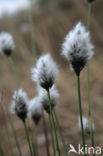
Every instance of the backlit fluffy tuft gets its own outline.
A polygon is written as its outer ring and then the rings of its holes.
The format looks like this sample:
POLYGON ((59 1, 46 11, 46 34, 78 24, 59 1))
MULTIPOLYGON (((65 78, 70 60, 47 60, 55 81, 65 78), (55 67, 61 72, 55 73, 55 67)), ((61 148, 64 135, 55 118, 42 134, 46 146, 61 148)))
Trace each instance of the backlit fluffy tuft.
POLYGON ((38 124, 38 123, 40 120, 43 114, 43 108, 39 97, 35 97, 37 98, 34 98, 31 100, 30 101, 28 109, 28 117, 32 118, 32 120, 36 123, 34 124, 38 124))
MULTIPOLYGON (((88 122, 88 118, 84 117, 83 117, 83 126, 85 134, 90 134, 90 132, 88 122)), ((78 116, 78 125, 80 132, 81 130, 80 117, 79 118, 78 116)), ((95 130, 95 126, 93 122, 92 127, 94 132, 95 130)))
POLYGON ((14 41, 12 35, 11 34, 6 32, 2 32, 1 34, 0 32, 0 54, 3 55, 10 56, 12 53, 15 47, 14 41))
POLYGON ((35 66, 32 70, 32 80, 36 82, 43 88, 47 90, 49 90, 49 88, 51 88, 55 81, 57 77, 58 73, 58 69, 56 64, 53 60, 50 54, 46 54, 46 55, 40 57, 38 61, 37 62, 36 68, 35 66))
POLYGON ((10 110, 12 114, 15 114, 24 122, 27 116, 28 106, 29 101, 27 96, 26 92, 25 92, 20 88, 19 90, 14 92, 13 99, 12 104, 11 102, 10 110))
POLYGON ((79 75, 81 70, 83 69, 87 62, 87 61, 91 59, 93 55, 94 54, 93 49, 94 48, 90 40, 90 33, 86 31, 86 29, 80 21, 74 28, 73 30, 72 30, 68 33, 62 46, 62 56, 63 54, 68 61, 69 61, 72 68, 77 75, 79 75))
MULTIPOLYGON (((42 104, 47 113, 50 113, 49 103, 48 102, 48 98, 47 91, 45 89, 39 88, 39 94, 41 101, 42 104)), ((54 86, 50 89, 50 93, 51 105, 53 109, 56 105, 59 98, 59 94, 58 91, 57 91, 55 86, 54 86)))

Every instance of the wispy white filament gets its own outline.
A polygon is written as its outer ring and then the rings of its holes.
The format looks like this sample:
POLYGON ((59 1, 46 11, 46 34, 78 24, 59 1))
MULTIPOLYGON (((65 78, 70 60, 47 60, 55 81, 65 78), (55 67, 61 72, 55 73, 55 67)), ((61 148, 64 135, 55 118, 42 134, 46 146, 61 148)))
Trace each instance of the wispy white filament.
POLYGON ((37 98, 32 98, 34 99, 30 100, 28 108, 28 117, 32 119, 34 119, 32 120, 36 123, 34 124, 38 124, 38 123, 41 118, 43 114, 43 106, 42 105, 39 97, 35 97, 37 98))
POLYGON ((42 87, 47 90, 50 88, 51 88, 55 81, 57 77, 58 73, 58 69, 56 64, 53 60, 50 54, 46 54, 46 55, 40 57, 38 61, 37 62, 36 68, 35 66, 32 70, 32 80, 38 83, 42 87))
POLYGON ((93 49, 94 48, 90 40, 90 33, 86 31, 86 29, 80 21, 67 35, 63 44, 62 45, 62 55, 66 56, 65 57, 70 63, 73 69, 76 73, 76 74, 80 74, 79 73, 84 67, 88 60, 92 58, 93 54, 94 54, 93 49))
POLYGON ((13 97, 13 99, 10 107, 10 111, 12 114, 16 114, 21 120, 25 121, 25 119, 27 115, 29 101, 27 96, 26 92, 23 91, 21 87, 19 90, 14 92, 13 97))
MULTIPOLYGON (((83 126, 85 134, 90 134, 90 131, 88 122, 88 118, 84 117, 83 118, 83 126)), ((78 116, 78 125, 80 132, 81 130, 80 118, 78 116)), ((93 122, 92 125, 93 131, 95 131, 95 126, 93 122)))
POLYGON ((11 54, 13 51, 15 47, 15 44, 13 38, 11 34, 6 32, 2 32, 1 34, 0 32, 0 55, 4 55, 8 56, 11 55, 11 54))
MULTIPOLYGON (((45 110, 49 113, 50 113, 50 111, 48 99, 47 91, 44 89, 40 87, 39 90, 39 94, 41 101, 42 104, 45 110)), ((58 101, 59 97, 59 93, 54 85, 53 85, 52 89, 51 87, 49 91, 50 93, 50 103, 53 109, 55 107, 58 101)))

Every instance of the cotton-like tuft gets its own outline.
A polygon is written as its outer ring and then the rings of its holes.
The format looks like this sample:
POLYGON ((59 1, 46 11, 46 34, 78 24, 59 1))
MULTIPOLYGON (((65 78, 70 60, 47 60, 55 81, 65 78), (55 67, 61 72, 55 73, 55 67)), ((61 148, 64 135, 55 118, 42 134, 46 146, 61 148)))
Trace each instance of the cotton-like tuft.
POLYGON ((42 105, 39 97, 35 97, 37 98, 34 98, 31 100, 30 101, 28 109, 28 117, 32 119, 36 125, 37 125, 41 118, 43 114, 43 106, 42 105))
MULTIPOLYGON (((88 123, 88 118, 84 117, 83 118, 83 126, 85 134, 90 134, 90 131, 88 123)), ((78 116, 78 125, 80 132, 81 130, 80 118, 78 116)), ((93 122, 92 125, 93 132, 95 132, 95 126, 93 122)))
POLYGON ((46 54, 46 55, 41 56, 37 62, 36 68, 35 66, 32 70, 32 80, 36 82, 43 88, 47 90, 49 90, 49 88, 51 88, 55 82, 56 79, 58 74, 58 69, 56 64, 53 60, 50 54, 46 54))
POLYGON ((63 44, 62 45, 62 55, 64 55, 66 59, 70 62, 70 67, 72 67, 73 71, 77 74, 75 75, 79 75, 81 71, 84 67, 86 65, 87 61, 91 59, 94 53, 93 50, 94 48, 90 40, 90 33, 86 31, 86 29, 80 21, 74 28, 74 29, 70 31, 67 35, 63 44))
POLYGON ((26 92, 25 92, 20 88, 19 90, 14 92, 13 99, 10 107, 10 111, 12 114, 16 114, 24 123, 26 118, 27 117, 28 107, 29 102, 26 92))
MULTIPOLYGON (((41 88, 39 88, 39 94, 41 101, 42 104, 47 113, 51 114, 50 113, 50 109, 48 99, 47 91, 45 89, 41 88)), ((49 93, 50 91, 50 97, 51 101, 50 104, 51 102, 51 106, 53 109, 56 105, 58 101, 59 97, 59 93, 54 85, 52 86, 54 87, 50 88, 49 93)))
POLYGON ((13 38, 11 34, 6 32, 2 32, 1 34, 0 32, 0 55, 4 55, 9 56, 11 55, 15 47, 15 44, 13 38))

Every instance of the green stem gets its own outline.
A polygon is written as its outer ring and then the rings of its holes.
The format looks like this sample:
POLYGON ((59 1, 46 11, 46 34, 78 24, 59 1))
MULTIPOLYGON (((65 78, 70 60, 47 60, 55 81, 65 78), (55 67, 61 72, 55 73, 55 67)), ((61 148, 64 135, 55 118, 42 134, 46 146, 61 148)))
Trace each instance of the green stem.
POLYGON ((57 124, 60 136, 62 142, 65 155, 66 156, 68 156, 68 154, 65 143, 64 139, 60 125, 57 115, 55 111, 55 108, 53 112, 55 117, 56 123, 57 124))
POLYGON ((49 142, 48 133, 48 129, 46 121, 44 111, 43 113, 43 125, 45 138, 46 150, 47 156, 50 156, 49 147, 49 142))
MULTIPOLYGON (((9 146, 10 144, 10 149, 9 150, 12 156, 13 156, 13 153, 10 139, 9 130, 7 123, 5 123, 5 131, 7 136, 8 142, 9 146)), ((3 98, 1 98, 1 103, 0 104, 2 113, 3 112, 5 120, 7 119, 7 117, 5 111, 3 107, 3 98)))
POLYGON ((37 141, 38 143, 37 139, 38 133, 38 128, 36 124, 35 129, 35 134, 34 132, 35 136, 34 135, 35 143, 35 150, 36 156, 38 156, 39 155, 38 150, 38 145, 37 141))
POLYGON ((9 59, 10 65, 11 63, 12 70, 14 74, 17 85, 18 89, 20 87, 20 83, 17 75, 16 70, 12 56, 10 56, 9 59))
POLYGON ((13 153, 11 144, 9 132, 7 124, 5 124, 5 129, 8 140, 8 145, 9 143, 10 149, 9 150, 11 154, 11 156, 13 156, 13 153))
POLYGON ((52 146, 53 152, 53 156, 56 156, 56 151, 55 146, 53 133, 52 124, 51 119, 49 114, 49 124, 51 137, 52 146))
POLYGON ((81 126, 81 132, 82 138, 82 142, 84 149, 83 147, 84 152, 84 156, 88 155, 86 154, 85 153, 85 138, 83 125, 82 112, 81 98, 80 85, 80 76, 76 76, 77 86, 78 100, 79 113, 81 126))
POLYGON ((56 145, 58 153, 59 156, 61 156, 60 151, 58 140, 58 139, 56 131, 55 122, 52 110, 51 103, 50 95, 49 91, 47 91, 48 99, 50 111, 50 115, 52 123, 52 124, 54 131, 56 141, 56 145))
POLYGON ((92 6, 89 2, 88 7, 88 27, 87 27, 90 32, 90 28, 91 18, 91 6, 92 6))
POLYGON ((19 156, 22 156, 21 149, 17 138, 16 133, 14 126, 14 125, 8 111, 7 105, 4 103, 8 116, 10 124, 13 134, 16 144, 19 154, 19 156))
POLYGON ((31 29, 31 33, 30 31, 31 35, 32 46, 32 50, 34 58, 34 64, 36 64, 36 57, 37 59, 36 48, 35 43, 34 32, 33 21, 32 8, 32 0, 30 0, 30 7, 31 5, 29 17, 31 29))
POLYGON ((0 145, 0 156, 4 156, 4 153, 2 147, 0 145))
MULTIPOLYGON (((87 71, 86 69, 87 73, 86 76, 87 74, 87 79, 86 77, 87 81, 87 91, 88 105, 88 124, 90 132, 91 141, 92 147, 96 146, 94 144, 94 134, 92 124, 91 110, 90 97, 90 90, 89 77, 89 61, 86 67, 87 71)), ((88 4, 88 30, 90 31, 91 17, 91 11, 92 5, 90 4, 88 4)), ((95 156, 95 154, 92 155, 95 156)))
POLYGON ((14 126, 11 118, 9 118, 10 122, 10 123, 12 130, 16 143, 18 149, 19 155, 20 156, 22 156, 21 149, 17 138, 14 126))
POLYGON ((32 147, 29 135, 27 125, 26 127, 26 122, 23 122, 25 130, 26 135, 29 148, 30 152, 30 155, 32 156, 33 155, 32 152, 32 150, 33 152, 32 147))

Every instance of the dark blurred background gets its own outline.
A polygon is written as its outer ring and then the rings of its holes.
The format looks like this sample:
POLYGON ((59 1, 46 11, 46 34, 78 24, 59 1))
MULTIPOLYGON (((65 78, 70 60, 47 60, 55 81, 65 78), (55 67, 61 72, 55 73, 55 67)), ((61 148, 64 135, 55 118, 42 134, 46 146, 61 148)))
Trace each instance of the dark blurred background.
MULTIPOLYGON (((75 147, 79 143, 81 143, 81 136, 79 132, 77 124, 78 120, 78 109, 76 89, 75 76, 74 74, 70 72, 68 63, 66 61, 60 54, 61 50, 61 45, 64 40, 65 35, 69 32, 78 21, 82 21, 87 27, 87 15, 88 7, 87 3, 83 0, 38 0, 33 2, 32 8, 33 20, 33 27, 37 57, 45 53, 50 52, 52 56, 57 63, 59 67, 60 73, 57 82, 57 87, 59 91, 61 96, 56 109, 58 115, 65 139, 67 147, 69 148, 69 144, 73 144, 75 147)), ((5 31, 10 32, 13 36, 16 44, 16 48, 13 54, 13 58, 15 62, 16 69, 21 82, 22 87, 28 94, 29 98, 32 98, 36 96, 36 86, 31 80, 31 75, 30 71, 33 66, 33 56, 31 43, 29 15, 30 11, 29 1, 25 0, 20 1, 18 0, 0 0, 0 31, 5 31)), ((93 43, 95 47, 95 55, 90 63, 90 82, 92 113, 93 119, 96 125, 95 142, 97 146, 103 147, 103 82, 103 0, 95 0, 92 6, 91 27, 91 38, 93 43)), ((2 90, 4 93, 4 98, 9 107, 12 98, 12 94, 17 88, 15 80, 7 57, 0 57, 0 94, 2 97, 2 90)), ((5 124, 8 126, 10 135, 11 143, 12 148, 15 156, 17 156, 17 150, 8 119, 8 118, 4 116, 2 109, 0 109, 0 142, 5 150, 6 155, 9 156, 10 155, 9 146, 5 130, 6 129, 5 124)), ((28 149, 26 141, 24 129, 22 124, 16 116, 12 116, 17 134, 21 145, 23 154, 26 156, 28 156, 28 149)), ((87 102, 86 79, 86 72, 85 68, 81 74, 81 88, 82 96, 83 112, 84 116, 87 116, 87 102)), ((39 149, 40 156, 45 156, 45 141, 43 133, 43 126, 42 119, 39 125, 38 139, 39 149)), ((90 138, 86 135, 86 143, 90 144, 90 138)), ((32 123, 32 132, 34 128, 32 123)), ((48 118, 46 115, 47 122, 48 124, 48 118)), ((61 145, 61 151, 62 149, 62 143, 61 145)))

